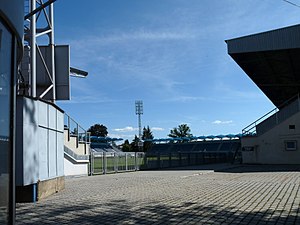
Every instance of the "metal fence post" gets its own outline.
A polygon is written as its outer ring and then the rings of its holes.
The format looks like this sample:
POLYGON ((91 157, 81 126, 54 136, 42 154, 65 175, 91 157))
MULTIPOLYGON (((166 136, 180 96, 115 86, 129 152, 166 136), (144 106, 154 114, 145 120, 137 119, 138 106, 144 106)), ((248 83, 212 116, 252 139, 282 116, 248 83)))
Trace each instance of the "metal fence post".
POLYGON ((137 164, 137 171, 138 169, 139 171, 140 167, 139 161, 140 163, 139 159, 140 153, 138 152, 136 156, 137 164))
POLYGON ((106 174, 107 170, 106 172, 107 168, 107 161, 106 154, 107 153, 103 152, 103 174, 106 174))
POLYGON ((70 118, 66 113, 67 117, 68 129, 68 141, 70 141, 70 131, 71 133, 70 128, 70 118))
POLYGON ((135 162, 135 171, 137 171, 137 153, 136 151, 134 156, 135 162))
POLYGON ((128 171, 128 160, 127 153, 125 153, 125 170, 128 171))
POLYGON ((118 156, 115 152, 114 155, 114 170, 116 174, 118 171, 118 157, 117 159, 118 156))
POLYGON ((87 153, 87 131, 85 131, 85 138, 84 142, 85 154, 87 153))
POLYGON ((94 161, 93 163, 94 159, 93 154, 95 153, 91 152, 90 155, 90 172, 92 176, 94 173, 94 161))
POLYGON ((77 135, 76 145, 77 149, 79 145, 79 128, 78 123, 76 123, 76 127, 77 131, 76 129, 77 134, 76 137, 77 135))

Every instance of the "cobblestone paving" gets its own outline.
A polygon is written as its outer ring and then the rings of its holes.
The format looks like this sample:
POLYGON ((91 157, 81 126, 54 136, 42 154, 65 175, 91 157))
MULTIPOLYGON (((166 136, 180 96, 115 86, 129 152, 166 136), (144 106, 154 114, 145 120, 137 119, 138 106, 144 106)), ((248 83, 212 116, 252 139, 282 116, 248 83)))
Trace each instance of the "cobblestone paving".
POLYGON ((37 203, 17 204, 17 224, 239 224, 243 225, 250 224, 300 224, 299 210, 300 198, 299 188, 300 184, 300 167, 268 166, 241 166, 229 169, 227 164, 196 167, 182 170, 146 171, 66 179, 66 189, 37 203))

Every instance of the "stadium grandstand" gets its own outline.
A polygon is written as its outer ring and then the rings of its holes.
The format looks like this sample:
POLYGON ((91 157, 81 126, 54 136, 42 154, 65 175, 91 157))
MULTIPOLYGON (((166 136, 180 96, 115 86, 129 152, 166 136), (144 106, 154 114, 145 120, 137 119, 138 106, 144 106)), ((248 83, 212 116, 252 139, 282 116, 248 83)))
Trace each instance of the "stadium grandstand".
POLYGON ((240 134, 235 135, 231 134, 227 135, 219 135, 215 136, 213 135, 207 136, 160 139, 149 139, 144 142, 151 142, 151 148, 146 152, 144 160, 145 160, 143 169, 154 169, 172 167, 187 166, 212 163, 231 162, 241 162, 241 143, 240 139, 242 135, 240 134))
POLYGON ((100 137, 94 136, 91 136, 91 140, 90 147, 92 152, 105 152, 114 153, 118 153, 122 152, 115 144, 116 141, 121 141, 124 139, 120 138, 100 137))
POLYGON ((166 153, 173 152, 217 152, 221 151, 225 152, 234 152, 237 150, 240 143, 241 134, 234 135, 233 133, 228 135, 220 135, 214 136, 214 135, 194 137, 173 138, 161 139, 148 139, 144 141, 147 142, 152 141, 151 149, 147 152, 152 153, 156 152, 162 153, 162 152, 166 153))
POLYGON ((300 100, 299 96, 300 90, 300 24, 292 26, 228 40, 226 41, 228 48, 228 53, 276 107, 276 108, 243 129, 243 136, 241 140, 242 146, 242 157, 244 163, 267 164, 299 164, 300 160, 299 144, 300 140, 300 100))

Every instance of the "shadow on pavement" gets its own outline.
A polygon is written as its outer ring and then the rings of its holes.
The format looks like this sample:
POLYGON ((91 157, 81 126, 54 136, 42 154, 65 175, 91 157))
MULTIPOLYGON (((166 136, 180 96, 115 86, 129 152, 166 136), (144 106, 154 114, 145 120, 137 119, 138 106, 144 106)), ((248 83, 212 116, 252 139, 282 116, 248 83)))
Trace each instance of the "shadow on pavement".
POLYGON ((157 171, 172 171, 193 170, 207 170, 217 172, 237 173, 241 173, 262 172, 299 172, 300 170, 300 164, 298 165, 272 165, 250 164, 238 164, 223 163, 219 164, 207 164, 194 166, 182 167, 171 168, 159 169, 154 170, 157 171))
POLYGON ((256 212, 239 211, 234 208, 226 208, 221 205, 202 205, 198 202, 180 202, 174 205, 170 205, 159 202, 152 202, 145 205, 138 202, 130 203, 125 200, 115 200, 103 204, 97 203, 93 201, 89 202, 67 202, 47 208, 40 206, 34 210, 31 208, 23 208, 21 213, 18 213, 17 220, 17 224, 115 224, 203 224, 300 224, 298 218, 294 215, 298 212, 293 212, 288 216, 283 216, 280 211, 272 210, 268 210, 256 212))
POLYGON ((241 164, 240 166, 224 168, 225 169, 216 169, 215 172, 220 172, 239 173, 243 173, 269 172, 299 172, 300 170, 300 165, 251 165, 241 164))

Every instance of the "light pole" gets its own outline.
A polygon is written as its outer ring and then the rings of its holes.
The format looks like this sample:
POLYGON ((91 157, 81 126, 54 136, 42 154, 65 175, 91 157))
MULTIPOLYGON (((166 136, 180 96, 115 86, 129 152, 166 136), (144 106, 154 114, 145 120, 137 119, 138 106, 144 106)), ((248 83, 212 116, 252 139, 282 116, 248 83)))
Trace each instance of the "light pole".
POLYGON ((139 133, 139 139, 138 143, 139 149, 141 149, 143 145, 142 138, 142 129, 141 120, 141 116, 143 113, 143 101, 141 100, 136 100, 135 103, 136 115, 138 115, 138 119, 139 133))

